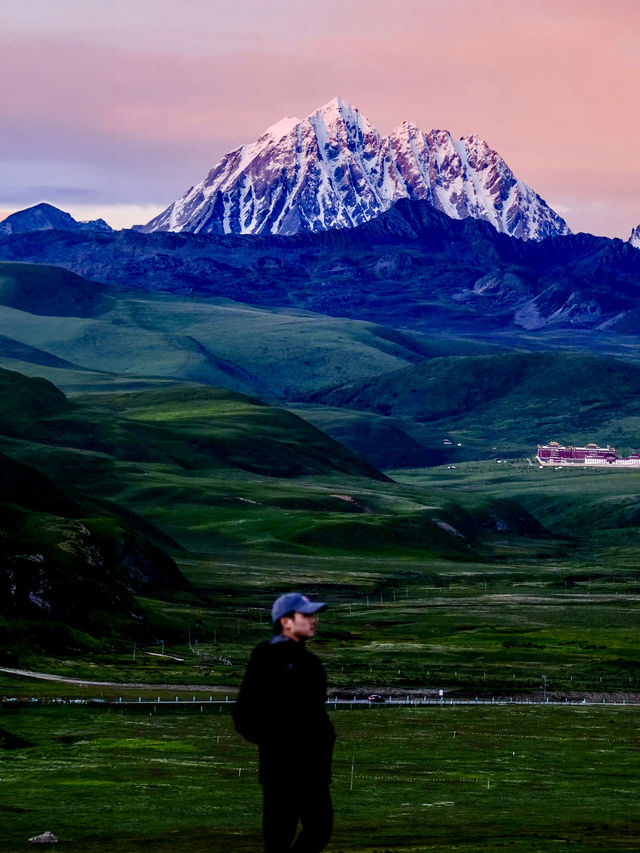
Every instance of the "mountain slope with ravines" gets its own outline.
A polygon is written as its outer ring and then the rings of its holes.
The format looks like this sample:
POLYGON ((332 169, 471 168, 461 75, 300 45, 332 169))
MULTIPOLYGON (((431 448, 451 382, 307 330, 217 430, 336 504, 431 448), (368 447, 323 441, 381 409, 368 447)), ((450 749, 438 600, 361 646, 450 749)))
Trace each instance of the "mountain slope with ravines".
POLYGON ((423 131, 411 122, 404 122, 385 138, 359 110, 337 97, 304 119, 286 118, 266 130, 254 143, 244 145, 227 154, 202 180, 141 229, 147 232, 162 231, 227 234, 293 234, 354 227, 379 216, 401 198, 424 200, 453 219, 472 218, 489 222, 495 229, 518 238, 535 240, 570 233, 566 223, 530 187, 518 180, 501 157, 476 135, 456 140, 445 130, 423 131))

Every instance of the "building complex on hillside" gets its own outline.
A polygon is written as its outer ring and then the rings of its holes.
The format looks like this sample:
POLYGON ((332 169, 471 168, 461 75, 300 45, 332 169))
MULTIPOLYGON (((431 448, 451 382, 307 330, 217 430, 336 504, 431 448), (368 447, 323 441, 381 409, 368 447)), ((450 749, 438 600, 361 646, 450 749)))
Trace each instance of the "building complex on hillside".
POLYGON ((640 466, 640 454, 635 452, 628 457, 618 457, 614 448, 609 446, 602 448, 595 443, 591 443, 584 446, 564 446, 555 441, 551 441, 546 445, 538 445, 537 458, 541 465, 604 465, 627 466, 640 466))

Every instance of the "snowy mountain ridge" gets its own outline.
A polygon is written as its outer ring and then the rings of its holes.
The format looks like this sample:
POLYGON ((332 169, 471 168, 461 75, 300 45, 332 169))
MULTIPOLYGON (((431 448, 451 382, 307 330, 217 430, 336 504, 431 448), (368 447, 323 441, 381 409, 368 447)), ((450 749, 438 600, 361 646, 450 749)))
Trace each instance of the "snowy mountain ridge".
POLYGON ((414 124, 405 121, 385 138, 359 110, 337 97, 304 119, 284 118, 268 129, 254 142, 240 147, 224 156, 205 178, 141 229, 148 232, 163 230, 200 233, 291 234, 354 227, 383 213, 400 198, 423 199, 453 219, 471 217, 489 222, 499 231, 525 240, 571 233, 564 221, 530 187, 518 180, 498 153, 476 135, 455 140, 448 131, 433 130, 426 134, 414 124))

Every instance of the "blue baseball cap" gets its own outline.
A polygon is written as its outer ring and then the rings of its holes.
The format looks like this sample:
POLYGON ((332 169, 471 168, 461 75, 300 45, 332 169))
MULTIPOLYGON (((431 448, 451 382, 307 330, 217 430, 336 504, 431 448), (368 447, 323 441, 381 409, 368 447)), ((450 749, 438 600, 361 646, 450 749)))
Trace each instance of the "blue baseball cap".
POLYGON ((313 602, 306 596, 297 592, 291 592, 281 595, 274 603, 272 609, 272 621, 274 624, 282 617, 292 612, 298 612, 306 614, 313 614, 325 610, 328 604, 321 602, 313 602))

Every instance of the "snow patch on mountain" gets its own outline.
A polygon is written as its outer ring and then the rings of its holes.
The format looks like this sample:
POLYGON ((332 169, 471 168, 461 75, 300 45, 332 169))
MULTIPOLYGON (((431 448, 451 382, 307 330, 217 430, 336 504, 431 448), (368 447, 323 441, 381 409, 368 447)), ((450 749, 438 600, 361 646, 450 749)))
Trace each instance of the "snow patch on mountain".
POLYGON ((201 181, 140 230, 149 231, 167 230, 199 233, 288 234, 354 227, 380 215, 400 199, 425 200, 455 220, 470 217, 490 222, 497 230, 527 240, 570 233, 564 221, 530 188, 516 178, 503 159, 476 135, 455 141, 447 130, 432 130, 426 135, 415 124, 404 122, 385 138, 358 109, 337 97, 304 119, 286 118, 266 130, 254 143, 244 145, 226 155, 201 181))
POLYGON ((628 242, 633 246, 640 249, 640 224, 634 229, 632 231, 628 242))

